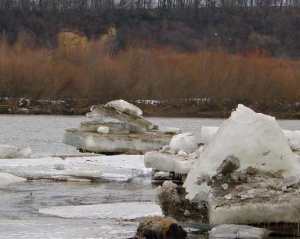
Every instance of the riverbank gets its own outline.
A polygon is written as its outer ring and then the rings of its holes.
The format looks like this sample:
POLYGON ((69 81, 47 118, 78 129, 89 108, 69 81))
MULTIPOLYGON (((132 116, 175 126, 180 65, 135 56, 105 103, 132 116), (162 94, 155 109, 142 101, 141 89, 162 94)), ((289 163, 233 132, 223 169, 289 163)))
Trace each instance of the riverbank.
MULTIPOLYGON (((190 117, 213 118, 226 118, 230 116, 232 110, 236 108, 239 103, 241 103, 255 111, 273 116, 279 119, 300 119, 300 102, 290 103, 283 101, 271 101, 249 102, 231 100, 221 101, 206 99, 189 99, 185 100, 165 100, 159 101, 155 100, 135 101, 129 101, 143 110, 144 116, 151 117, 190 117)), ((0 114, 20 114, 43 115, 85 115, 93 104, 87 100, 32 100, 21 98, 0 98, 0 114)))

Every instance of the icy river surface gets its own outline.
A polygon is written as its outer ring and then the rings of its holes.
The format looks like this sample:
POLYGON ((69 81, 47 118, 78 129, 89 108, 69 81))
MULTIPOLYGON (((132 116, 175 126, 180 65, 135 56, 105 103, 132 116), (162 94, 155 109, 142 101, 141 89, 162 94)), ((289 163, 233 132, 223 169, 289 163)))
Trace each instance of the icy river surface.
MULTIPOLYGON (((47 180, 29 180, 9 185, 0 186, 0 238, 59 238, 63 239, 88 238, 131 238, 135 233, 138 223, 130 220, 131 215, 138 217, 140 215, 159 215, 159 209, 154 205, 156 186, 151 183, 150 174, 145 174, 127 182, 122 180, 93 182, 59 182, 47 180), (74 206, 83 206, 78 210, 74 206)), ((61 143, 62 134, 65 129, 78 127, 79 123, 87 119, 83 116, 28 116, 0 115, 0 143, 20 147, 30 146, 36 155, 45 156, 54 156, 69 153, 75 153, 76 149, 61 143)), ((202 126, 220 126, 224 120, 220 119, 180 118, 148 118, 154 123, 181 128, 183 132, 194 132, 201 143, 200 130, 202 126)), ((300 120, 279 120, 279 124, 283 129, 300 130, 300 120)), ((138 156, 124 156, 124 160, 129 157, 139 160, 138 156)))

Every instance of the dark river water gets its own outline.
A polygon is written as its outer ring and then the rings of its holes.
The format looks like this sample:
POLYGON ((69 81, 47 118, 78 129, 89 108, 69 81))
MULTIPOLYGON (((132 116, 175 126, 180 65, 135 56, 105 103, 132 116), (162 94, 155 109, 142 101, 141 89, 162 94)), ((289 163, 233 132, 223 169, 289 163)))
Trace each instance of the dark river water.
MULTIPOLYGON (((129 182, 70 183, 49 181, 45 180, 27 181, 0 187, 0 238, 28 238, 32 239, 43 238, 59 238, 63 239, 88 238, 128 238, 133 236, 137 227, 137 223, 108 219, 79 219, 73 218, 65 219, 53 216, 49 216, 39 213, 40 208, 59 206, 84 205, 129 202, 154 202, 156 186, 151 184, 150 176, 147 177, 137 178, 129 182)), ((80 122, 87 120, 85 116, 31 116, 9 115, 0 115, 0 143, 20 147, 30 146, 34 154, 44 155, 42 154, 52 155, 64 153, 75 153, 76 149, 61 143, 63 131, 68 128, 76 128, 80 122)), ((201 143, 200 131, 202 126, 219 126, 223 123, 224 119, 178 118, 148 118, 154 123, 181 128, 183 132, 193 132, 201 143)), ((279 124, 283 129, 294 130, 300 130, 300 120, 279 120, 279 124)))

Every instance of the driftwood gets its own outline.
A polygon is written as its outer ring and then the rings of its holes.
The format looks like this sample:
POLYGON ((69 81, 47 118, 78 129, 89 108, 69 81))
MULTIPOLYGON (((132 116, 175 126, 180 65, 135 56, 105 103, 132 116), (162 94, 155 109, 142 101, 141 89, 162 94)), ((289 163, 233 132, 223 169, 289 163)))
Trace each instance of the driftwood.
POLYGON ((187 237, 187 233, 176 221, 169 219, 161 217, 149 217, 142 220, 137 230, 137 238, 141 239, 143 238, 150 239, 184 239, 187 237))

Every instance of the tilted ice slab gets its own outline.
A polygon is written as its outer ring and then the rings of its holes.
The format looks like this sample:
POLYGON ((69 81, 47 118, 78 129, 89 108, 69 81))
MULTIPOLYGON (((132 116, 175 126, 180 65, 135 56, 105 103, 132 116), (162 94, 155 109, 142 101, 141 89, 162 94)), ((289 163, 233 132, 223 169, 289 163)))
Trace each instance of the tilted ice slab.
POLYGON ((27 158, 31 156, 32 150, 31 151, 30 147, 27 147, 20 149, 14 146, 6 145, 0 145, 0 158, 27 158))
MULTIPOLYGON (((284 130, 282 130, 288 142, 288 144, 292 150, 300 150, 300 131, 284 130)), ((207 126, 209 127, 202 127, 201 130, 201 136, 203 140, 204 145, 206 145, 212 140, 214 136, 217 132, 219 128, 220 127, 207 126)))
POLYGON ((136 106, 126 101, 122 100, 115 100, 107 103, 106 106, 110 107, 122 112, 126 111, 128 109, 134 111, 139 115, 141 116, 142 114, 142 110, 136 106))
POLYGON ((0 167, 3 172, 9 173, 20 177, 32 179, 50 179, 55 180, 70 181, 82 179, 106 181, 127 181, 136 177, 145 175, 150 173, 151 169, 145 168, 144 163, 143 156, 137 155, 132 156, 126 155, 121 155, 117 156, 107 156, 85 157, 59 158, 43 158, 21 159, 0 159, 0 167))
POLYGON ((224 122, 211 141, 204 150, 200 157, 194 165, 188 175, 184 185, 188 193, 187 198, 192 199, 199 191, 209 192, 210 188, 206 183, 206 179, 217 174, 217 170, 222 163, 228 156, 232 155, 240 160, 240 170, 243 170, 250 166, 269 172, 275 172, 282 170, 283 177, 298 175, 300 171, 300 164, 296 161, 294 156, 281 129, 273 117, 257 113, 246 107, 239 105, 237 109, 232 113, 230 118, 224 122))
POLYGON ((152 202, 129 202, 127 203, 101 204, 92 205, 74 206, 66 206, 46 208, 39 209, 39 212, 45 214, 56 216, 64 218, 77 218, 84 219, 82 218, 91 219, 112 219, 129 220, 149 216, 163 216, 160 207, 156 203, 152 202))
POLYGON ((0 173, 0 186, 3 186, 8 185, 14 183, 25 181, 27 180, 24 178, 18 177, 11 174, 5 173, 0 173))
POLYGON ((153 127, 152 123, 139 114, 134 110, 128 109, 124 109, 122 112, 117 109, 109 107, 106 103, 106 105, 95 105, 90 108, 91 112, 87 113, 86 116, 94 121, 104 122, 107 121, 107 117, 116 120, 126 123, 126 127, 129 131, 134 132, 141 132, 146 131, 153 128, 151 127, 153 127))

